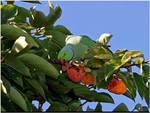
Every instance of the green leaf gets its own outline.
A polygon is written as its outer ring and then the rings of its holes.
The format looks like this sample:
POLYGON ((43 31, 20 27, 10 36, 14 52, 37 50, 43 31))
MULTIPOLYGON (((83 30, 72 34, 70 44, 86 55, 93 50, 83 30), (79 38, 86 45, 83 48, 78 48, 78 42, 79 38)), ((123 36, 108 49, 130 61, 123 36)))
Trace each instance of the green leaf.
POLYGON ((141 66, 142 70, 141 68, 142 72, 141 71, 142 75, 142 76, 148 78, 150 75, 150 66, 147 64, 142 64, 142 68, 141 66))
POLYGON ((18 111, 18 110, 15 105, 9 98, 10 97, 6 96, 2 91, 1 94, 1 104, 3 107, 7 112, 18 111))
POLYGON ((32 46, 36 47, 40 47, 39 46, 34 40, 28 33, 24 31, 20 28, 16 26, 4 24, 2 24, 1 27, 1 32, 2 36, 11 40, 15 40, 19 37, 21 37, 19 36, 25 37, 26 42, 30 44, 30 47, 34 47, 32 46))
POLYGON ((104 61, 96 59, 86 59, 88 60, 84 60, 84 64, 88 67, 93 69, 97 69, 103 66, 104 65, 104 61))
POLYGON ((79 97, 90 101, 103 102, 110 103, 114 103, 114 102, 112 98, 109 94, 102 92, 103 93, 98 93, 94 91, 91 91, 87 89, 83 88, 76 88, 74 89, 73 89, 76 96, 80 96, 79 97))
POLYGON ((22 87, 23 89, 23 79, 21 75, 20 77, 16 77, 16 79, 14 79, 15 83, 16 83, 22 87))
POLYGON ((63 48, 61 47, 65 46, 66 42, 65 44, 65 40, 67 36, 64 34, 58 31, 52 30, 46 30, 45 32, 45 36, 49 38, 53 43, 57 44, 58 47, 63 48))
POLYGON ((95 109, 95 111, 100 111, 101 113, 102 109, 102 105, 99 103, 98 103, 95 109))
POLYGON ((145 99, 148 106, 149 104, 150 96, 147 94, 150 94, 150 89, 149 91, 150 84, 148 88, 146 88, 145 93, 145 99))
POLYGON ((123 64, 127 63, 129 61, 134 58, 139 57, 143 57, 144 56, 142 52, 133 50, 130 50, 126 52, 122 58, 121 61, 123 64))
POLYGON ((126 73, 121 72, 123 73, 121 73, 120 71, 119 76, 124 82, 128 89, 126 93, 124 95, 134 100, 136 96, 137 87, 136 84, 135 79, 132 78, 132 74, 131 74, 127 76, 126 73))
POLYGON ((13 17, 14 17, 17 12, 17 7, 15 5, 9 4, 7 5, 1 5, 1 22, 2 24, 7 23, 8 19, 12 18, 13 17))
POLYGON ((64 84, 62 84, 57 81, 51 80, 50 79, 46 81, 48 81, 48 87, 56 93, 59 94, 65 94, 69 92, 70 90, 71 89, 62 85, 64 84))
POLYGON ((27 104, 24 98, 20 93, 20 91, 17 91, 19 90, 14 87, 11 87, 10 90, 9 96, 12 101, 21 108, 25 111, 28 111, 27 104))
POLYGON ((120 112, 123 111, 121 112, 126 111, 127 113, 128 109, 127 106, 123 103, 119 104, 113 111, 116 112, 120 112))
POLYGON ((32 108, 32 102, 30 101, 29 100, 26 94, 25 94, 20 91, 21 94, 25 100, 27 105, 28 112, 32 112, 33 111, 32 108))
POLYGON ((43 12, 35 10, 36 9, 31 9, 31 16, 29 17, 29 21, 33 27, 38 28, 45 27, 47 24, 46 25, 47 19, 43 12))
POLYGON ((36 79, 26 79, 28 78, 24 79, 32 86, 37 93, 44 97, 45 97, 45 93, 43 88, 42 87, 36 79))
POLYGON ((62 11, 60 7, 61 6, 56 6, 56 7, 53 11, 51 7, 50 10, 50 11, 47 17, 47 21, 48 19, 47 24, 48 25, 53 25, 56 21, 59 17, 60 19, 61 13, 62 15, 62 11))
POLYGON ((143 58, 139 58, 135 60, 134 63, 134 64, 139 65, 137 64, 141 64, 145 61, 144 60, 143 58))
POLYGON ((64 33, 66 35, 72 35, 72 34, 65 26, 61 25, 56 25, 53 29, 60 32, 64 33))
POLYGON ((30 77, 31 75, 28 67, 25 66, 23 62, 22 62, 18 59, 11 56, 10 56, 8 57, 7 57, 5 61, 7 64, 18 72, 22 74, 23 75, 30 77))
POLYGON ((57 112, 60 111, 61 112, 68 111, 68 106, 62 103, 55 101, 55 103, 54 101, 48 109, 47 112, 49 111, 53 111, 57 112))
POLYGON ((139 93, 142 98, 144 97, 145 94, 146 96, 145 92, 146 88, 146 84, 144 83, 143 78, 142 76, 136 73, 133 73, 136 83, 138 90, 139 93))
POLYGON ((77 100, 73 100, 75 101, 71 101, 68 105, 69 111, 82 111, 82 106, 80 106, 81 104, 81 102, 77 100))
POLYGON ((114 71, 114 66, 110 64, 105 64, 104 66, 97 70, 93 70, 92 72, 94 76, 95 75, 98 82, 100 82, 106 78, 108 77, 108 78, 112 75, 115 70, 114 71))
POLYGON ((28 67, 33 67, 31 68, 36 70, 34 71, 41 71, 47 75, 55 79, 57 79, 57 78, 59 75, 59 73, 57 69, 50 63, 45 59, 35 54, 29 53, 25 53, 17 57, 18 59, 25 63, 28 67))
POLYGON ((30 16, 29 10, 25 8, 16 6, 17 8, 17 14, 15 16, 14 20, 11 21, 15 21, 17 23, 26 23, 26 18, 30 16))
POLYGON ((121 58, 125 55, 124 54, 129 50, 123 49, 120 49, 116 50, 114 54, 121 58))
POLYGON ((98 89, 103 88, 103 89, 107 88, 108 85, 111 81, 113 77, 114 76, 110 77, 107 79, 107 82, 105 79, 101 81, 99 80, 101 79, 96 79, 97 81, 96 82, 96 86, 98 89))

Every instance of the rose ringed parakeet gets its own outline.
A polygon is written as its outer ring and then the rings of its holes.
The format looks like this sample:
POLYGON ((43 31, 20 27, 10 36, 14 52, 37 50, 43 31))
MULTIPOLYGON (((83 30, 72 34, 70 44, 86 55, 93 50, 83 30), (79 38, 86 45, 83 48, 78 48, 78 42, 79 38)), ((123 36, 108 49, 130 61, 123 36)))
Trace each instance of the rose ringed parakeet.
POLYGON ((67 61, 71 60, 72 59, 81 59, 83 57, 84 53, 87 49, 92 47, 94 46, 96 42, 89 38, 88 36, 82 35, 77 36, 73 35, 69 35, 66 39, 66 41, 65 39, 66 44, 60 51, 58 54, 58 59, 63 59, 67 61))

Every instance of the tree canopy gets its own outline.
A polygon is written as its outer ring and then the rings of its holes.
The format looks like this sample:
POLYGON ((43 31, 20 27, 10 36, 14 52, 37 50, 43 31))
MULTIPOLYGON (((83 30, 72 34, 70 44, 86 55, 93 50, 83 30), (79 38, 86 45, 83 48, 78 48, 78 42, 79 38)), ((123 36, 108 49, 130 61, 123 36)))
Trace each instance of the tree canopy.
MULTIPOLYGON (((98 103, 95 109, 87 108, 87 111, 102 111, 102 107, 101 102, 110 103, 114 104, 114 100, 108 93, 102 92, 98 92, 95 90, 104 89, 116 94, 126 96, 134 101, 137 91, 142 98, 146 100, 147 105, 149 105, 149 85, 148 81, 149 75, 149 62, 144 60, 144 55, 141 51, 133 50, 119 49, 114 52, 110 49, 109 41, 111 40, 112 34, 102 34, 98 40, 94 41, 89 36, 74 34, 67 28, 63 25, 53 25, 60 17, 62 13, 60 6, 55 6, 49 1, 49 13, 46 17, 43 12, 39 11, 34 7, 28 9, 15 5, 13 1, 8 1, 5 5, 1 4, 1 76, 1 111, 43 111, 43 104, 46 102, 50 103, 50 107, 45 111, 82 111, 82 106, 87 102, 98 102, 98 103), (39 106, 37 109, 32 103, 33 99, 39 101, 39 106), (132 69, 133 66, 139 67, 140 73, 134 72, 132 69), (87 100, 82 105, 81 99, 87 100)), ((128 111, 127 107, 123 102, 112 111, 128 111)), ((134 110, 143 111, 148 111, 148 107, 137 104, 134 110)), ((41 4, 38 0, 32 1, 21 1, 30 3, 41 4)))

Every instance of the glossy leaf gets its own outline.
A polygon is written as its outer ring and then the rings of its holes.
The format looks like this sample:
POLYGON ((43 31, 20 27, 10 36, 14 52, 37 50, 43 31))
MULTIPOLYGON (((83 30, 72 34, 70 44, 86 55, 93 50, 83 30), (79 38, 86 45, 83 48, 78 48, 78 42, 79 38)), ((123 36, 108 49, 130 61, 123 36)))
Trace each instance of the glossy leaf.
POLYGON ((30 67, 31 65, 34 70, 35 67, 36 70, 41 71, 51 77, 56 79, 59 75, 59 72, 58 71, 53 65, 43 58, 37 55, 30 53, 25 53, 21 55, 17 57, 17 58, 23 62, 30 67))
POLYGON ((19 111, 19 110, 22 111, 20 109, 16 107, 14 103, 12 102, 8 96, 6 96, 2 91, 1 93, 1 104, 6 111, 6 112, 19 111))
POLYGON ((16 26, 6 24, 2 24, 4 25, 1 25, 1 32, 2 36, 11 40, 15 40, 19 37, 21 37, 19 36, 25 37, 26 42, 30 43, 30 47, 31 45, 35 47, 39 47, 39 46, 34 40, 31 35, 30 35, 26 32, 24 31, 20 28, 16 26))
POLYGON ((26 79, 26 80, 34 89, 37 93, 44 97, 45 97, 45 93, 42 87, 37 80, 33 79, 26 79))
POLYGON ((92 91, 91 91, 87 89, 79 88, 75 88, 74 91, 75 95, 76 95, 82 98, 90 101, 103 102, 110 103, 114 103, 113 99, 112 98, 109 94, 105 93, 99 93, 92 91))
POLYGON ((22 96, 18 90, 19 89, 14 88, 16 87, 11 87, 10 90, 9 96, 12 101, 16 104, 22 109, 25 111, 28 111, 27 105, 25 100, 23 96, 22 96))
POLYGON ((30 77, 31 75, 31 74, 28 67, 24 66, 26 65, 18 59, 10 56, 11 57, 7 57, 5 61, 7 64, 18 72, 22 74, 23 75, 30 77))

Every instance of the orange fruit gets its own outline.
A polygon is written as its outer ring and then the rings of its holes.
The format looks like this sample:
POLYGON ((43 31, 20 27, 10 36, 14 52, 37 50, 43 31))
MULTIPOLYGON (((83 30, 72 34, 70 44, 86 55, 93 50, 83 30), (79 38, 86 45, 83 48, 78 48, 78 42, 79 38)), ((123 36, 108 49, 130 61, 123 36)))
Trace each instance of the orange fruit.
POLYGON ((87 84, 85 85, 90 85, 94 83, 94 78, 92 74, 90 73, 86 73, 83 78, 82 81, 82 83, 87 84))
POLYGON ((125 84, 122 79, 118 78, 119 77, 115 77, 111 80, 111 84, 110 82, 107 88, 110 92, 117 94, 124 94, 127 90, 127 88, 125 84))
POLYGON ((65 64, 65 65, 69 79, 75 82, 80 82, 82 80, 85 73, 84 68, 80 66, 72 67, 71 64, 65 64))

